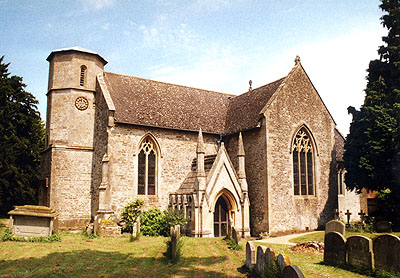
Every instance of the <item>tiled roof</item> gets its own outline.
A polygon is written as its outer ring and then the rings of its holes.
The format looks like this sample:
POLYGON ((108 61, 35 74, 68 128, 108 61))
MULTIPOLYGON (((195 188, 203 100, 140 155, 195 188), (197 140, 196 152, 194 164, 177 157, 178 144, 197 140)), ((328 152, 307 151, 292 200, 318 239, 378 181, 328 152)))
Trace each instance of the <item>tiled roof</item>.
POLYGON ((260 118, 260 113, 266 104, 282 83, 284 78, 278 80, 235 97, 231 99, 226 119, 225 134, 231 134, 248 129, 255 128, 257 125, 260 118))
POLYGON ((231 95, 183 86, 123 75, 105 72, 104 78, 115 106, 115 122, 184 130, 197 131, 201 128, 203 132, 218 134, 230 134, 256 127, 260 117, 260 112, 277 89, 282 83, 284 78, 258 88, 238 96, 231 95))
POLYGON ((111 73, 105 73, 105 80, 116 109, 115 114, 115 121, 122 123, 135 124, 185 130, 198 131, 201 127, 204 132, 219 134, 223 133, 225 126, 225 118, 228 108, 230 95, 188 87, 176 85, 128 76, 111 73))

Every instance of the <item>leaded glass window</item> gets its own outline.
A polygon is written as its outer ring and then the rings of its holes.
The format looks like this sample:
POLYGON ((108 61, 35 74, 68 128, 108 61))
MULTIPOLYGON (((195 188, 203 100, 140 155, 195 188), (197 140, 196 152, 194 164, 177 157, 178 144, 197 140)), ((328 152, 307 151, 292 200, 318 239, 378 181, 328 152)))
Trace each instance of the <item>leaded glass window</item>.
POLYGON ((314 177, 313 154, 313 150, 311 141, 310 136, 306 129, 303 127, 296 134, 293 146, 293 168, 294 190, 294 195, 314 195, 314 177))
POLYGON ((155 145, 151 139, 152 138, 148 137, 142 142, 138 157, 138 195, 156 195, 157 165, 157 155, 155 145))

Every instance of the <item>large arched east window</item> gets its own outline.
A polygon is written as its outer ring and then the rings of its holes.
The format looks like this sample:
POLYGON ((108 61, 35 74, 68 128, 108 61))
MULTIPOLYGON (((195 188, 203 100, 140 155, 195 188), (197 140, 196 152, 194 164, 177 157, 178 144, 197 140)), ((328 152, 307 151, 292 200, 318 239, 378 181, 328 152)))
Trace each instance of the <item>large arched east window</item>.
POLYGON ((304 126, 297 133, 294 140, 292 153, 293 155, 293 168, 294 190, 294 195, 314 195, 314 177, 313 148, 310 134, 304 126))
POLYGON ((156 195, 157 170, 157 153, 155 143, 148 135, 142 142, 140 148, 138 159, 138 195, 156 195))

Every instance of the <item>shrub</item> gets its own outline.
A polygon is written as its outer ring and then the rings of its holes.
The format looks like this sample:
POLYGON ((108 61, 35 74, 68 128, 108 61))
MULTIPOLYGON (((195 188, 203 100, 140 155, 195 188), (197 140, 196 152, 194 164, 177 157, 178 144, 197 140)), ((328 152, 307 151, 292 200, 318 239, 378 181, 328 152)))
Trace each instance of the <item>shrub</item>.
POLYGON ((182 227, 187 223, 187 219, 183 215, 183 214, 178 211, 174 210, 168 210, 162 211, 158 209, 152 209, 142 213, 141 218, 141 232, 143 235, 154 236, 169 236, 170 232, 170 227, 174 226, 178 224, 182 227))
POLYGON ((160 209, 150 209, 150 210, 143 212, 141 216, 141 232, 143 235, 152 236, 160 236, 161 234, 163 218, 163 215, 160 209))
POLYGON ((128 203, 123 209, 121 215, 121 220, 124 224, 124 226, 123 230, 126 232, 132 233, 133 227, 133 225, 141 214, 142 213, 141 211, 144 204, 144 201, 140 199, 137 199, 132 202, 128 203))
POLYGON ((1 238, 2 241, 7 241, 26 242, 47 242, 45 243, 54 242, 60 242, 61 240, 61 238, 59 234, 57 233, 53 233, 51 236, 47 237, 15 237, 13 236, 11 231, 7 229, 6 229, 3 234, 1 238))

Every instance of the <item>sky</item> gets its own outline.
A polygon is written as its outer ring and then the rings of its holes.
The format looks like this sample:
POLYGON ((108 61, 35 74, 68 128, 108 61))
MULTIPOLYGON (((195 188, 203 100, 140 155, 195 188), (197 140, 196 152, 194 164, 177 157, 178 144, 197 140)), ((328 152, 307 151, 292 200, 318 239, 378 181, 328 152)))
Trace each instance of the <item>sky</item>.
POLYGON ((347 106, 359 107, 363 104, 366 72, 370 60, 378 59, 377 48, 383 44, 381 38, 388 32, 381 26, 379 0, 178 0, 56 0, 0 0, 0 28, 2 32, 0 43, 0 56, 5 56, 4 61, 10 63, 9 70, 11 74, 21 76, 29 91, 38 99, 41 116, 45 119, 48 72, 48 63, 46 59, 53 49, 57 49, 78 46, 96 51, 109 62, 105 67, 106 71, 156 80, 237 95, 248 91, 250 79, 254 89, 287 75, 293 66, 295 57, 299 55, 303 66, 343 135, 348 134, 351 117, 347 112, 347 106))

